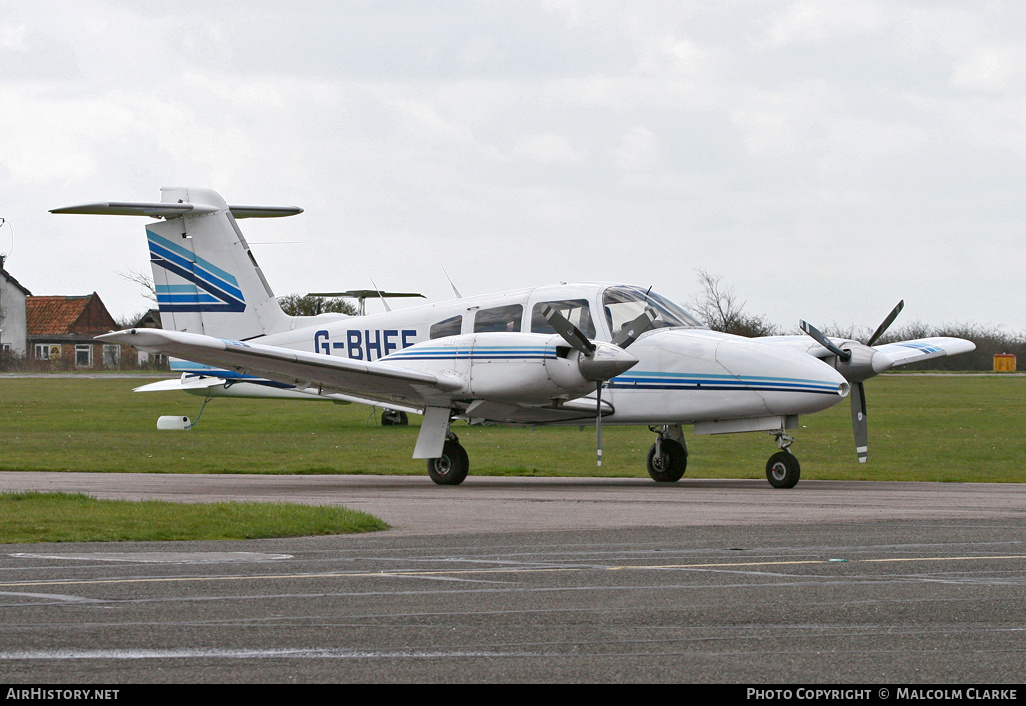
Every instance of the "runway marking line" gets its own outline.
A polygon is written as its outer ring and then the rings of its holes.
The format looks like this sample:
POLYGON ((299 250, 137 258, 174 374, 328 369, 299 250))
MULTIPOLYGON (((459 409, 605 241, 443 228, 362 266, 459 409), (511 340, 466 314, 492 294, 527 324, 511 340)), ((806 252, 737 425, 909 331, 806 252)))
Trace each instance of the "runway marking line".
MULTIPOLYGON (((361 572, 351 573, 285 574, 274 574, 251 576, 165 577, 123 579, 61 580, 0 583, 0 588, 39 586, 54 586, 180 582, 246 581, 254 580, 332 578, 400 577, 509 573, 535 573, 569 571, 609 571, 732 568, 745 568, 775 566, 828 564, 841 565, 837 562, 827 560, 809 560, 686 564, 605 566, 519 567, 505 567, 485 569, 361 572)), ((873 563, 930 562, 980 560, 1005 560, 1026 559, 1026 555, 935 557, 907 557, 872 559, 855 559, 845 560, 844 564, 873 563)))

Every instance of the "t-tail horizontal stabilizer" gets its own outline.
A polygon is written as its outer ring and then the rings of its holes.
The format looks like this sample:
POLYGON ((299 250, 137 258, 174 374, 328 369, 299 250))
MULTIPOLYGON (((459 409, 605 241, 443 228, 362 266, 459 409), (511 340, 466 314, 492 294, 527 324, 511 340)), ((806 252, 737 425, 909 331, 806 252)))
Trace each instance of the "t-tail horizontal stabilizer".
POLYGON ((195 333, 212 333, 235 340, 245 340, 290 330, 294 321, 282 311, 235 219, 241 218, 291 216, 303 211, 296 206, 229 206, 217 192, 210 189, 189 187, 166 187, 161 189, 161 202, 100 202, 55 209, 51 213, 147 216, 165 220, 147 223, 145 228, 154 287, 163 329, 195 333))
MULTIPOLYGON (((136 216, 144 216, 154 218, 172 218, 186 214, 197 215, 216 213, 218 209, 214 206, 185 203, 108 202, 96 202, 54 209, 49 212, 56 214, 117 215, 136 216)), ((302 208, 294 206, 251 206, 230 205, 226 207, 236 219, 282 217, 297 215, 303 212, 302 208)))

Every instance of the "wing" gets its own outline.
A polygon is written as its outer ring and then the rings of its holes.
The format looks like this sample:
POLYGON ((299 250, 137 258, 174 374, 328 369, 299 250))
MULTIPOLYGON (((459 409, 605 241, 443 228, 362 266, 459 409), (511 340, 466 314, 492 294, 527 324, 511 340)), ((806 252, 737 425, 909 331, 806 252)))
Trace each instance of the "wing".
MULTIPOLYGON (((964 339, 949 337, 930 337, 873 346, 876 352, 885 356, 892 364, 887 367, 904 365, 939 357, 950 356, 970 352, 976 349, 975 343, 964 339)), ((758 341, 800 350, 818 358, 826 358, 834 354, 809 336, 804 335, 762 337, 758 341)), ((859 343, 852 339, 830 338, 830 342, 840 348, 859 343)))
POLYGON ((458 378, 408 369, 385 363, 355 361, 327 355, 258 344, 220 339, 198 334, 150 329, 133 329, 98 336, 97 340, 133 346, 145 350, 256 375, 303 389, 314 387, 323 392, 349 394, 362 401, 395 402, 415 407, 434 406, 449 406, 454 393, 464 388, 464 383, 458 378))
POLYGON ((886 344, 876 346, 876 350, 891 359, 894 365, 904 365, 934 358, 970 352, 976 349, 975 344, 968 340, 949 337, 930 337, 886 344))
POLYGON ((406 412, 410 414, 422 414, 423 410, 421 406, 379 400, 346 393, 318 391, 317 387, 300 389, 259 378, 246 378, 242 381, 231 380, 211 375, 198 376, 186 373, 179 378, 164 380, 134 388, 134 392, 151 392, 178 391, 206 397, 220 397, 262 399, 314 400, 344 404, 356 403, 378 408, 406 412))

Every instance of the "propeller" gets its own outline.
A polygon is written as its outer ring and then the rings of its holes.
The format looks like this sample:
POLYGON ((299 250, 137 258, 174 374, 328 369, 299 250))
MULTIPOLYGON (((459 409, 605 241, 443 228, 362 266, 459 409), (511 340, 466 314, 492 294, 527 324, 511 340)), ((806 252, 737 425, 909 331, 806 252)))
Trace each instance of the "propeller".
POLYGON ((864 381, 892 367, 893 362, 884 355, 880 355, 873 346, 896 319, 905 304, 902 299, 892 310, 870 337, 865 344, 855 341, 846 342, 839 347, 813 326, 804 320, 800 322, 800 329, 836 356, 835 368, 852 384, 851 391, 851 414, 857 454, 860 463, 865 463, 868 458, 868 429, 864 381))
POLYGON ((578 363, 581 374, 586 379, 596 383, 596 427, 597 465, 602 466, 602 451, 601 422, 602 418, 601 397, 604 383, 629 369, 638 362, 637 358, 624 350, 651 327, 656 317, 655 311, 649 307, 639 316, 624 326, 614 337, 612 343, 590 341, 582 331, 554 308, 546 303, 540 312, 553 328, 569 345, 580 353, 578 363))

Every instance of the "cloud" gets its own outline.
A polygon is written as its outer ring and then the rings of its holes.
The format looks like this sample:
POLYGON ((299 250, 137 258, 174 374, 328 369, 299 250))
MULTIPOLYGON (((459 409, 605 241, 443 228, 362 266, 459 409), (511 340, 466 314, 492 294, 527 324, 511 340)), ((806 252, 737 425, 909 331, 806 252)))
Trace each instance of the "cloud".
POLYGON ((523 136, 517 139, 515 153, 541 164, 567 164, 580 162, 587 156, 582 152, 574 149, 564 136, 549 133, 523 136))
POLYGON ((955 88, 970 90, 993 92, 1002 92, 1014 87, 1021 87, 1023 75, 1024 59, 1022 50, 1018 47, 982 47, 974 50, 956 62, 952 72, 950 83, 955 88))
POLYGON ((837 38, 848 38, 855 34, 867 33, 882 26, 884 15, 874 3, 848 0, 801 0, 791 3, 785 12, 772 22, 766 34, 772 44, 781 45, 797 43, 823 44, 837 38))
POLYGON ((638 170, 650 167, 656 162, 658 155, 658 142, 654 133, 644 126, 635 126, 622 136, 620 144, 614 151, 616 164, 621 168, 627 170, 638 170))
POLYGON ((12 26, 8 26, 0 27, 0 50, 2 50, 25 53, 29 51, 29 46, 27 39, 29 32, 28 26, 23 24, 12 26))

